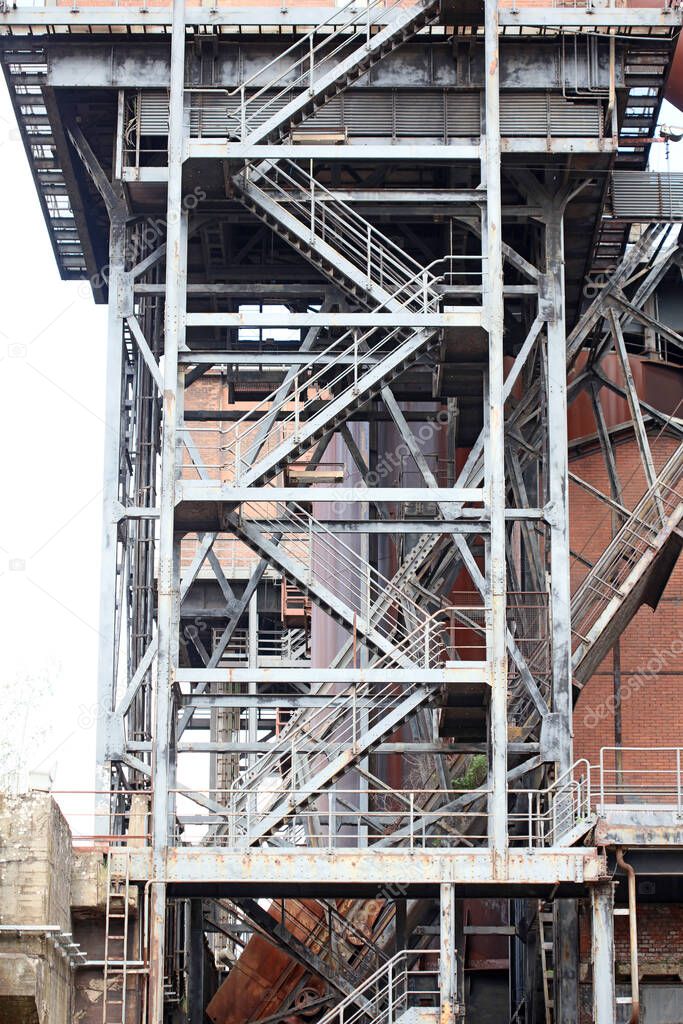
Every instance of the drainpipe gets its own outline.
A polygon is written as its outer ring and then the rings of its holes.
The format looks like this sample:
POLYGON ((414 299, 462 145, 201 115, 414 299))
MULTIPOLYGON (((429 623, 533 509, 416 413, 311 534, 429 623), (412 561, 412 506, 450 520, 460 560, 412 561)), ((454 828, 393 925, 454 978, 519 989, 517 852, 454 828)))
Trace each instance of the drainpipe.
POLYGON ((617 865, 627 874, 628 884, 629 937, 630 941, 630 967, 632 991, 632 1010, 629 1024, 638 1024, 640 1017, 637 935, 636 900, 636 873, 632 866, 625 862, 622 849, 618 847, 616 853, 617 865))

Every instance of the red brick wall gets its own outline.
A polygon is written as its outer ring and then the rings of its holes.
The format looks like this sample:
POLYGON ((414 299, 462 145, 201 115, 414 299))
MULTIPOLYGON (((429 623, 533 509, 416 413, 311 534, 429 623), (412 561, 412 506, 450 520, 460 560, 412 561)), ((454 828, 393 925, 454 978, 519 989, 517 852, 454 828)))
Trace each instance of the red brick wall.
MULTIPOLYGON (((643 605, 621 638, 622 743, 627 746, 662 746, 683 744, 683 704, 679 698, 683 679, 683 564, 680 560, 655 611, 643 605)), ((596 764, 601 746, 614 745, 613 658, 609 655, 583 689, 575 708, 574 719, 575 757, 585 757, 596 764)), ((572 550, 593 562, 608 544, 611 536, 611 512, 602 502, 574 483, 570 483, 570 529, 572 550)), ((626 505, 632 508, 646 488, 635 439, 631 437, 617 445, 615 454, 626 505)), ((609 494, 609 486, 601 454, 597 451, 571 460, 570 470, 604 492, 609 494)), ((676 441, 667 437, 651 438, 656 465, 661 466, 674 450, 676 441)), ((575 558, 572 567, 572 590, 576 587, 586 570, 575 558)))

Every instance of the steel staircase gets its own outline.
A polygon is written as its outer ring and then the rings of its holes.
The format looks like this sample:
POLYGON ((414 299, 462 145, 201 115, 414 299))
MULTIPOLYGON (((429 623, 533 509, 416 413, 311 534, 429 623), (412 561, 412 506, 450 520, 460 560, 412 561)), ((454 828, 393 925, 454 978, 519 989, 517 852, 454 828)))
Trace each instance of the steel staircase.
MULTIPOLYGON (((420 709, 428 706, 434 698, 435 690, 416 682, 400 689, 392 683, 377 688, 367 684, 339 686, 321 685, 315 695, 328 698, 322 707, 305 709, 294 714, 268 752, 232 785, 230 795, 228 835, 231 845, 252 845, 286 825, 294 826, 296 813, 309 805, 420 709), (324 744, 324 753, 310 753, 310 744, 324 744)), ((392 652, 374 663, 374 668, 390 668, 398 663, 433 668, 443 664, 449 657, 447 625, 441 614, 427 618, 415 605, 414 616, 419 621, 410 632, 397 628, 392 652)), ((334 826, 329 821, 330 839, 334 826)))
POLYGON ((361 984, 358 988, 320 1018, 319 1024, 397 1024, 402 1021, 406 1024, 437 1024, 440 1002, 438 970, 419 968, 420 957, 428 954, 432 957, 438 955, 435 950, 413 949, 399 951, 361 984))
POLYGON ((338 198, 301 167, 289 160, 264 160, 257 164, 247 164, 233 179, 243 204, 300 252, 318 269, 363 305, 384 307, 389 311, 427 312, 438 309, 439 296, 434 289, 435 276, 363 217, 351 206, 338 198))
POLYGON ((665 465, 654 484, 643 496, 604 552, 582 581, 572 598, 572 630, 577 643, 572 656, 573 678, 580 686, 587 681, 611 648, 615 639, 624 629, 641 603, 656 562, 668 551, 675 562, 681 545, 677 532, 683 518, 683 444, 681 444, 665 465), (662 506, 665 518, 662 522, 662 506))
MULTIPOLYGON (((299 458, 316 440, 337 427, 438 342, 435 328, 418 329, 399 327, 390 329, 349 330, 300 366, 289 388, 278 387, 254 409, 232 425, 222 446, 222 469, 245 486, 273 477, 284 465, 299 458), (275 420, 285 440, 269 445, 268 438, 275 420), (316 362, 318 356, 330 357, 327 364, 316 362)), ((436 287, 438 278, 300 168, 286 160, 277 164, 265 160, 255 168, 247 167, 235 180, 243 203, 333 281, 363 305, 377 311, 425 313, 437 312, 441 306, 436 287)))
MULTIPOLYGON (((660 584, 664 585, 681 548, 680 528, 683 517, 683 443, 667 461, 654 484, 645 493, 598 560, 587 573, 571 598, 571 621, 573 638, 572 673, 575 686, 582 686, 589 680, 645 599, 647 590, 658 567, 664 564, 664 572, 660 584)), ((510 693, 509 707, 518 722, 530 724, 533 708, 526 695, 519 689, 510 693)), ((549 652, 547 639, 529 659, 530 667, 547 659, 549 652)))
POLYGON ((339 93, 367 74, 380 61, 438 17, 440 0, 418 0, 405 7, 400 0, 371 0, 360 6, 352 0, 318 25, 250 77, 229 96, 227 111, 229 136, 233 139, 252 144, 283 138, 295 126, 339 93))
POLYGON ((303 507, 293 502, 283 503, 268 503, 265 511, 255 503, 242 503, 238 511, 227 513, 226 520, 237 535, 263 557, 270 559, 285 576, 336 620, 367 643, 372 650, 405 667, 423 663, 423 653, 413 649, 414 628, 428 622, 427 614, 401 590, 303 507), (286 543, 275 543, 258 524, 265 513, 275 525, 274 530, 281 537, 287 535, 286 543), (381 598, 383 611, 373 616, 373 607, 381 598))
POLYGON ((398 691, 392 683, 377 691, 367 686, 349 687, 325 702, 325 706, 301 718, 281 739, 254 772, 247 772, 233 788, 234 802, 230 809, 230 817, 235 826, 244 829, 242 836, 233 832, 231 845, 242 846, 253 845, 283 826, 295 827, 295 815, 316 800, 340 778, 366 756, 385 738, 393 733, 414 713, 433 699, 434 690, 419 684, 412 684, 398 691), (326 743, 326 753, 312 756, 305 749, 314 741, 326 743), (259 807, 250 813, 248 809, 251 797, 258 798, 259 807), (299 753, 297 743, 304 749, 299 753))
POLYGON ((302 365, 289 394, 284 397, 276 390, 253 411, 231 425, 224 436, 221 453, 221 470, 242 486, 250 486, 272 479, 286 465, 301 458, 315 442, 344 423, 356 409, 366 404, 414 363, 438 345, 437 331, 427 329, 414 331, 398 328, 388 332, 374 328, 361 334, 351 331, 325 349, 323 355, 340 356, 339 362, 321 366, 313 359, 302 365), (271 427, 273 402, 280 411, 275 426, 284 433, 284 440, 264 446, 267 450, 252 462, 249 452, 260 440, 259 430, 264 426, 271 427))
MULTIPOLYGON (((671 49, 665 40, 658 46, 648 47, 647 54, 636 48, 627 50, 624 67, 625 80, 628 91, 619 134, 619 144, 613 163, 613 169, 646 169, 648 162, 652 140, 655 136, 667 72, 671 59, 671 49)), ((612 271, 622 258, 629 238, 631 225, 614 217, 610 209, 609 181, 605 183, 603 215, 597 223, 587 276, 596 281, 597 286, 612 271)))

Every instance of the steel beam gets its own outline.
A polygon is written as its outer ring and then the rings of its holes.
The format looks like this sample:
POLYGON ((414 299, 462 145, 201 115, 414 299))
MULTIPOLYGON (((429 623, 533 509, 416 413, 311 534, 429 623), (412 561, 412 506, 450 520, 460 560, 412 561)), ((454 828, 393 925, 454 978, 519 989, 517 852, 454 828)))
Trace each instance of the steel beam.
POLYGON ((374 311, 366 313, 350 312, 331 313, 319 312, 297 313, 279 310, 268 312, 204 312, 187 314, 187 328, 207 327, 239 329, 248 328, 259 328, 294 329, 314 327, 336 328, 353 327, 363 328, 404 326, 413 328, 428 327, 447 328, 478 327, 482 325, 483 311, 478 307, 463 306, 457 309, 450 309, 446 312, 422 313, 396 311, 387 313, 374 311))
MULTIPOLYGON (((593 5, 589 7, 565 8, 553 7, 513 8, 501 11, 500 28, 506 30, 512 28, 541 28, 547 30, 567 28, 627 28, 676 27, 681 24, 681 10, 671 4, 653 8, 637 7, 621 8, 593 5)), ((72 27, 81 32, 88 29, 108 32, 123 26, 163 29, 168 33, 173 20, 173 8, 169 5, 146 8, 124 8, 113 5, 100 7, 50 7, 42 8, 20 6, 2 11, 0 23, 11 30, 18 28, 46 29, 72 27)), ((185 24, 190 28, 207 28, 231 30, 264 26, 287 27, 305 27, 317 25, 326 20, 333 24, 344 21, 349 15, 342 9, 321 5, 312 7, 270 8, 237 7, 233 8, 186 7, 185 24)), ((387 20, 377 13, 375 23, 381 25, 387 20)))
POLYGON ((570 579, 568 487, 568 452, 566 374, 566 342, 564 288, 563 200, 558 196, 547 209, 545 221, 545 248, 548 310, 547 331, 547 386, 548 460, 547 473, 549 501, 552 509, 550 562, 551 574, 550 602, 552 629, 552 683, 553 711, 556 715, 554 735, 557 745, 556 757, 558 774, 568 771, 573 762, 572 731, 571 630, 570 616, 571 604, 570 579))
MULTIPOLYGON (((313 848, 232 850, 216 846, 195 848, 181 847, 169 850, 165 871, 161 877, 166 884, 208 886, 228 892, 264 895, 280 894, 287 888, 308 895, 321 890, 330 895, 382 891, 389 879, 397 886, 404 886, 407 894, 431 889, 436 895, 441 884, 471 884, 504 892, 515 886, 568 886, 573 889, 608 878, 604 856, 597 849, 588 847, 535 851, 531 858, 525 850, 511 850, 503 861, 488 849, 379 849, 375 846, 360 850, 338 848, 331 857, 328 851, 313 848)), ((143 848, 130 851, 131 878, 143 882, 151 878, 152 860, 148 851, 143 848)))
MULTIPOLYGON (((385 668, 362 667, 358 668, 279 667, 253 668, 208 667, 204 668, 179 668, 176 673, 178 683, 194 684, 204 682, 290 684, 299 683, 309 685, 315 682, 341 684, 366 682, 379 684, 392 682, 409 685, 413 682, 455 683, 483 683, 487 681, 486 666, 484 662, 463 660, 449 663, 440 668, 421 668, 415 665, 405 668, 397 666, 385 668)), ((215 694, 202 698, 208 701, 232 700, 233 698, 215 694)), ((263 695, 257 700, 272 701, 277 698, 263 695)), ((326 702, 334 698, 332 693, 329 697, 315 698, 326 702)), ((246 694, 237 694, 240 700, 246 694)))

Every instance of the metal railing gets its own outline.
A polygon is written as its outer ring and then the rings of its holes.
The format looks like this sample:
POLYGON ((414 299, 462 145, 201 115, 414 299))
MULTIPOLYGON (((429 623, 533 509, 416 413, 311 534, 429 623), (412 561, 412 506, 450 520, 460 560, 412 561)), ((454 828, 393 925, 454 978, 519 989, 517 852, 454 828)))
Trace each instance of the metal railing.
POLYGON ((592 796, 598 813, 608 815, 608 808, 617 805, 622 809, 648 809, 673 812, 678 816, 683 815, 683 747, 602 747, 597 769, 599 782, 592 796))
MULTIPOLYGON (((348 716, 349 702, 359 717, 368 711, 376 722, 398 694, 385 694, 379 705, 359 687, 349 700, 349 692, 332 695, 324 708, 315 709, 318 730, 309 711, 307 723, 300 712, 257 767, 228 789, 175 788, 170 790, 175 822, 168 838, 174 845, 240 847, 273 805, 291 802, 266 842, 278 848, 356 849, 379 845, 432 851, 487 845, 489 784, 457 786, 448 789, 424 786, 395 787, 376 778, 367 784, 333 784, 326 788, 308 788, 297 767, 314 767, 349 749, 354 727, 348 716), (283 763, 282 753, 289 749, 292 763, 283 763), (245 792, 245 779, 258 784, 245 792), (340 732, 335 732, 335 721, 342 721, 340 732)), ((636 820, 638 813, 664 815, 664 821, 680 822, 683 817, 683 747, 604 747, 595 766, 584 757, 545 788, 508 788, 508 829, 510 847, 536 849, 566 848, 577 844, 601 816, 609 821, 612 814, 625 812, 636 820)), ((73 844, 124 854, 127 846, 145 846, 151 843, 148 808, 141 819, 142 828, 126 832, 122 821, 120 834, 79 834, 78 820, 93 822, 95 797, 111 797, 115 791, 52 791, 56 798, 70 797, 70 805, 61 805, 74 832, 73 844), (84 799, 89 810, 80 810, 72 798, 84 799)))
MULTIPOLYGON (((398 788, 378 782, 373 785, 346 786, 337 784, 327 789, 297 790, 297 805, 285 810, 267 842, 279 848, 357 849, 379 845, 433 851, 487 845, 489 817, 487 802, 491 791, 487 784, 472 788, 398 788)), ((588 762, 580 761, 556 782, 542 789, 510 789, 509 842, 511 847, 533 849, 565 848, 574 844, 595 821, 588 762)), ((269 808, 285 805, 292 794, 287 785, 270 783, 261 786, 250 801, 235 801, 233 791, 210 790, 195 793, 205 803, 207 798, 222 809, 193 813, 189 791, 178 791, 179 809, 170 841, 177 845, 208 845, 232 848, 244 846, 244 839, 256 833, 269 808)), ((305 750, 301 757, 312 758, 305 750)))
MULTIPOLYGON (((270 630, 259 629, 257 643, 257 664, 274 662, 302 662, 310 660, 310 639, 304 629, 270 630)), ((249 630, 244 628, 234 630, 230 641, 223 652, 219 665, 229 664, 248 665, 250 656, 249 630)), ((223 631, 217 627, 212 630, 213 646, 215 647, 223 631)))
POLYGON ((514 832, 516 826, 523 825, 520 829, 521 835, 515 838, 524 842, 530 847, 551 847, 569 845, 574 841, 572 834, 577 827, 589 827, 592 820, 591 799, 591 768, 587 759, 580 759, 545 789, 514 791, 518 795, 519 809, 510 813, 510 831, 514 832))
MULTIPOLYGON (((250 76, 226 96, 226 126, 229 137, 238 141, 246 142, 251 132, 265 123, 299 93, 305 90, 312 97, 322 76, 356 50, 360 61, 366 54, 365 46, 370 40, 373 28, 378 23, 385 24, 389 13, 404 8, 403 0, 373 0, 360 4, 355 0, 333 10, 329 16, 250 76), (232 110, 230 100, 236 101, 236 107, 232 110)), ((416 4, 416 9, 422 9, 422 5, 416 4)))
MULTIPOLYGON (((360 637, 374 637, 385 641, 383 649, 391 645, 394 664, 409 664, 413 659, 402 653, 402 645, 418 629, 423 629, 422 641, 435 619, 405 594, 404 590, 381 573, 329 527, 317 520, 308 510, 294 502, 251 503, 245 502, 240 506, 239 517, 245 528, 256 525, 260 534, 273 533, 285 544, 291 572, 296 574, 295 582, 299 587, 307 586, 314 592, 323 588, 346 607, 349 619, 353 618, 360 637), (380 598, 389 602, 388 609, 380 616, 373 616, 372 608, 380 598)), ((438 655, 436 645, 446 635, 440 623, 435 636, 431 637, 429 661, 434 663, 434 658, 444 660, 443 648, 438 655)), ((424 657, 421 652, 417 664, 424 665, 424 657)), ((245 540, 250 543, 249 534, 244 532, 245 540)))
POLYGON ((437 968, 420 967, 420 961, 426 957, 438 957, 438 951, 412 949, 399 951, 351 993, 343 999, 320 1019, 319 1024, 358 1024, 362 1021, 371 1021, 375 1024, 395 1024, 404 1013, 413 1006, 437 1008, 440 1000, 439 973, 437 968))
MULTIPOLYGON (((252 826, 264 820, 277 799, 305 789, 305 780, 325 768, 335 756, 347 752, 358 753, 363 745, 363 737, 387 723, 387 728, 393 730, 397 727, 391 724, 406 702, 423 694, 422 684, 416 682, 399 689, 393 684, 372 687, 369 683, 337 685, 331 693, 329 685, 319 687, 317 696, 328 698, 322 707, 302 709, 293 714, 269 750, 235 781, 228 795, 228 807, 235 820, 242 818, 243 834, 249 836, 252 826), (251 808, 249 822, 245 817, 247 807, 251 808), (270 791, 273 800, 263 798, 270 791)), ((446 660, 448 637, 438 630, 434 616, 414 630, 404 641, 405 656, 414 658, 429 667, 434 667, 446 660)))
POLYGON ((625 585, 637 564, 654 546, 667 518, 679 510, 683 500, 683 443, 668 460, 654 483, 645 493, 604 552, 579 585, 572 599, 572 631, 577 642, 583 644, 590 643, 591 631, 613 600, 626 596, 627 590, 625 585))
POLYGON ((368 280, 383 290, 392 301, 413 312, 426 312, 438 309, 439 296, 433 289, 438 280, 432 273, 357 212, 354 208, 317 181, 312 174, 290 160, 263 160, 256 164, 248 163, 243 172, 251 198, 256 190, 297 218, 312 238, 325 242, 363 273, 368 280))

